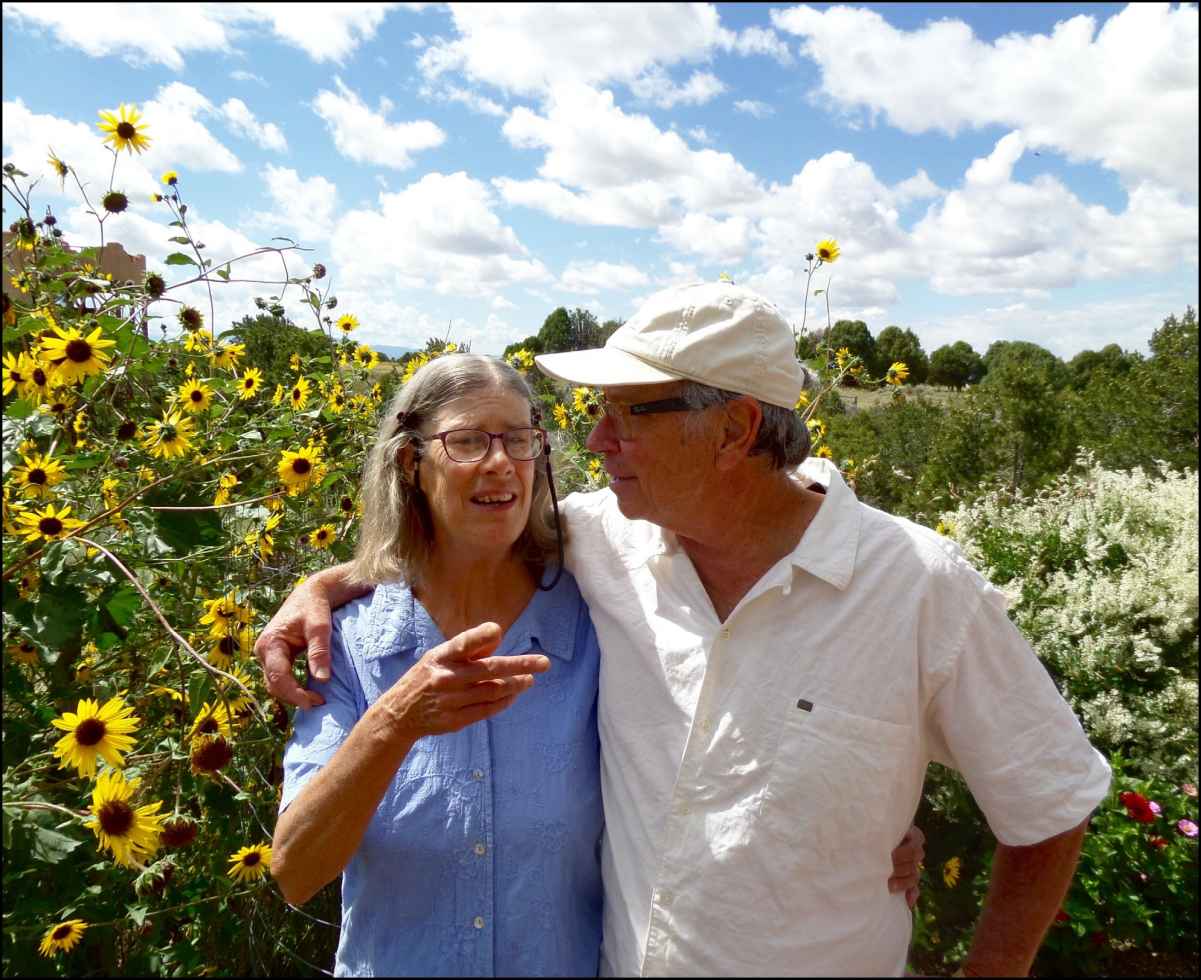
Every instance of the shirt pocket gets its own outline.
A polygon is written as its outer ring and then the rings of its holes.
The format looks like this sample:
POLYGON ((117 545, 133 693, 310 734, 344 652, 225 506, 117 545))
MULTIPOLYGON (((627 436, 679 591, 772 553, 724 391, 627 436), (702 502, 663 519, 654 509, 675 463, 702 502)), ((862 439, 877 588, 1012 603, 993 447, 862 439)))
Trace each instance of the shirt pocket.
POLYGON ((897 815, 893 811, 908 759, 912 732, 907 726, 846 712, 818 703, 807 710, 793 705, 783 721, 777 753, 769 775, 761 816, 766 831, 786 847, 825 857, 840 851, 893 847, 888 835, 897 815))

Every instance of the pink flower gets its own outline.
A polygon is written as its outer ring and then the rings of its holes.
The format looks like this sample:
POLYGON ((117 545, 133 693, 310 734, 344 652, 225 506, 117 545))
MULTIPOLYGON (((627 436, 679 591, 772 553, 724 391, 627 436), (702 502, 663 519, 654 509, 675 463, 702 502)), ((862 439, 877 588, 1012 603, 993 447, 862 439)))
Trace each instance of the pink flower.
POLYGON ((1190 820, 1186 819, 1180 819, 1177 824, 1177 828, 1180 833, 1188 837, 1193 838, 1198 837, 1198 828, 1197 824, 1190 820))
POLYGON ((1148 805, 1149 809, 1157 816, 1161 815, 1162 810, 1159 804, 1154 801, 1150 801, 1148 805))
POLYGON ((1182 792, 1188 797, 1195 798, 1198 796, 1198 789, 1196 785, 1189 783, 1185 783, 1180 787, 1182 792))

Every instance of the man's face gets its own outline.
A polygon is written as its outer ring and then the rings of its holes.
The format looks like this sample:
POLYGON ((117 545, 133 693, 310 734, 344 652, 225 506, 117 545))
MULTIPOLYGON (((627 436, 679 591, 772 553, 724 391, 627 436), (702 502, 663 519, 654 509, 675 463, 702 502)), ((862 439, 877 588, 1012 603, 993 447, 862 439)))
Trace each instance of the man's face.
POLYGON ((684 387, 679 381, 662 384, 612 387, 601 389, 609 407, 587 439, 587 449, 604 455, 604 465, 623 515, 628 518, 647 520, 671 529, 687 528, 697 513, 707 479, 711 472, 711 454, 704 452, 709 441, 703 433, 691 436, 688 423, 696 423, 695 413, 671 412, 631 416, 628 406, 677 397, 684 387))

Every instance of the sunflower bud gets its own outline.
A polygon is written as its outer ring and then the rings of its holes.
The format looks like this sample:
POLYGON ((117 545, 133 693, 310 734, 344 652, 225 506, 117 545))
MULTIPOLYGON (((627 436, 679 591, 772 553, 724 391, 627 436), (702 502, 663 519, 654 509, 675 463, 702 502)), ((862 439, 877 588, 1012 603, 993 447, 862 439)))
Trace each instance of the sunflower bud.
POLYGON ((313 267, 312 273, 314 278, 319 280, 325 277, 327 273, 326 267, 320 263, 316 263, 313 267))
POLYGON ((198 830, 198 824, 193 818, 185 814, 176 813, 163 824, 160 836, 162 846, 175 849, 186 847, 195 840, 198 830))
POLYGON ((137 877, 134 884, 136 894, 140 897, 147 897, 161 894, 174 875, 175 865, 172 858, 166 857, 146 867, 137 877))
POLYGON ((111 191, 102 198, 102 204, 107 212, 115 214, 123 212, 127 209, 129 202, 128 197, 123 193, 119 191, 111 191))
POLYGON ((157 299, 161 297, 165 291, 166 285, 164 278, 159 273, 151 272, 146 275, 144 282, 144 287, 148 296, 153 299, 157 299))
POLYGON ((337 297, 329 297, 326 301, 326 307, 331 310, 336 308, 337 304, 337 297))

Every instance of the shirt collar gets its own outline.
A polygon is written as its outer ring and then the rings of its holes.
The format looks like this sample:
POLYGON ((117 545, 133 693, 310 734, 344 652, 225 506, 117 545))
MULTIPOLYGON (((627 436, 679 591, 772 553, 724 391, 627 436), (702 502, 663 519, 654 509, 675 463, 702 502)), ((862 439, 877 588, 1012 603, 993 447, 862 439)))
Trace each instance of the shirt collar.
POLYGON ((825 489, 825 499, 789 557, 792 564, 842 590, 850 583, 853 574, 859 542, 862 515, 857 498, 843 480, 836 466, 828 460, 811 457, 803 462, 795 474, 805 487, 817 482, 825 489))
MULTIPOLYGON (((573 660, 579 607, 578 592, 572 577, 564 575, 552 591, 536 590, 530 602, 514 624, 508 630, 494 655, 510 655, 536 650, 566 662, 573 660)), ((445 641, 438 627, 404 582, 377 585, 373 599, 367 642, 363 646, 364 660, 374 660, 389 656, 427 650, 445 641)))

